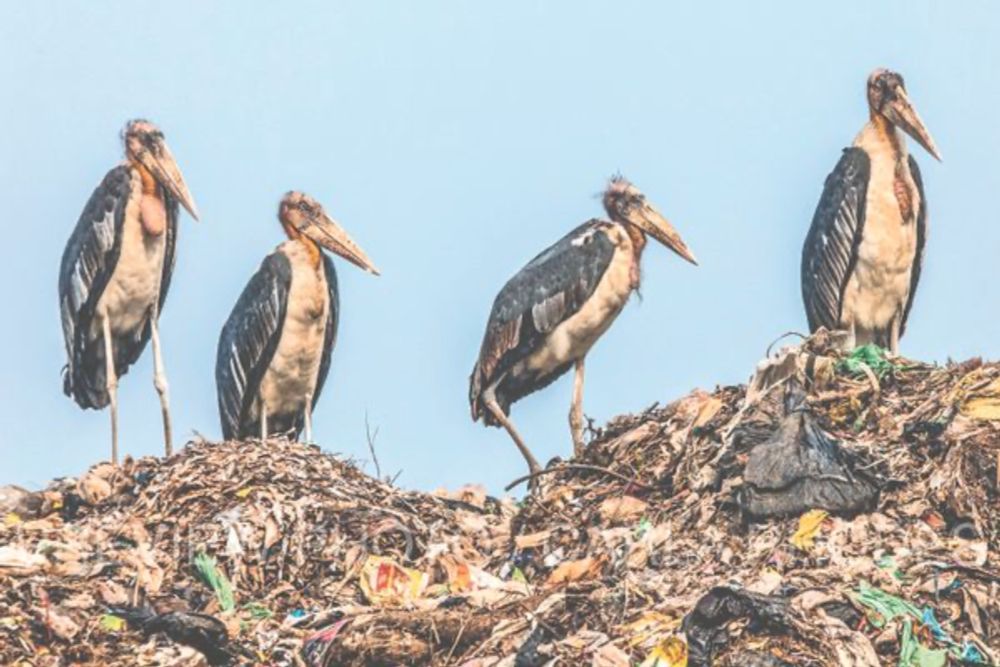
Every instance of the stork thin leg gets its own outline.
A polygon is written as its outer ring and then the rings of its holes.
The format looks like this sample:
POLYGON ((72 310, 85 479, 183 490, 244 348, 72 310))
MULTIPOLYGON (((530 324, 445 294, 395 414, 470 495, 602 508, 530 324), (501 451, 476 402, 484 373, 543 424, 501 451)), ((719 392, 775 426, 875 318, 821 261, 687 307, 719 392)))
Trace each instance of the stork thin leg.
POLYGON ((892 319, 890 326, 890 334, 889 345, 890 351, 893 356, 898 356, 899 350, 900 326, 900 316, 898 315, 892 319))
POLYGON ((113 347, 110 324, 108 316, 102 316, 103 335, 105 344, 106 388, 110 398, 112 451, 111 458, 114 465, 118 464, 118 430, 117 379, 115 367, 113 347))
POLYGON ((583 410, 582 405, 584 381, 584 357, 576 360, 572 403, 569 414, 569 421, 574 448, 574 455, 578 457, 582 456, 584 449, 583 426, 583 410))
POLYGON ((306 406, 304 410, 304 441, 307 445, 312 443, 312 420, 311 413, 312 397, 308 395, 306 402, 306 406))
POLYGON ((151 321, 151 335, 153 351, 154 373, 154 385, 159 397, 162 415, 165 449, 165 456, 169 458, 172 454, 172 429, 169 408, 169 387, 165 373, 161 350, 156 313, 154 311, 151 321))
POLYGON ((268 433, 267 416, 267 410, 266 405, 262 399, 260 402, 260 439, 262 443, 266 442, 268 433))
POLYGON ((492 390, 492 388, 483 393, 483 401, 486 407, 508 433, 518 448, 527 463, 529 468, 529 472, 533 474, 540 471, 541 467, 516 430, 513 424, 504 413, 497 402, 492 390))

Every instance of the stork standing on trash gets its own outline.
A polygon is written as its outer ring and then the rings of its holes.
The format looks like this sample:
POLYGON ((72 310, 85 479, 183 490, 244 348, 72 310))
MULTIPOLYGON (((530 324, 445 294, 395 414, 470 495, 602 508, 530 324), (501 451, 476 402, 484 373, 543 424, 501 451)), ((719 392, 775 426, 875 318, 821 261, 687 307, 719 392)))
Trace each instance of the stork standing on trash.
POLYGON ((905 132, 940 162, 941 156, 927 128, 910 101, 901 74, 878 68, 868 78, 867 91, 870 119, 828 177, 803 248, 801 271, 802 293, 811 332, 821 328, 848 331, 848 346, 876 343, 897 355, 900 338, 904 333, 921 272, 922 259, 927 236, 927 209, 919 166, 907 150, 905 132))
POLYGON ((173 453, 168 387, 160 344, 158 321, 171 280, 175 258, 179 203, 197 220, 198 216, 192 196, 160 130, 148 120, 132 120, 123 131, 125 162, 109 171, 89 199, 64 250, 59 274, 59 301, 67 358, 63 374, 64 392, 83 408, 111 408, 112 462, 118 461, 118 428, 117 395, 118 379, 138 360, 150 339, 153 345, 154 383, 161 405, 166 455, 173 453))
POLYGON ((541 468, 509 418, 510 406, 521 398, 547 386, 572 368, 576 368, 569 422, 576 455, 583 450, 583 410, 584 358, 594 343, 609 328, 641 281, 640 261, 649 235, 695 265, 695 257, 670 223, 636 187, 622 177, 614 177, 603 194, 603 203, 610 220, 594 219, 584 223, 533 259, 503 287, 493 303, 479 355, 471 375, 469 396, 473 420, 504 427, 524 457, 532 474, 541 468))
POLYGON ((259 436, 262 442, 274 433, 298 438, 304 429, 306 442, 312 440, 312 413, 327 378, 337 332, 340 305, 336 273, 332 259, 321 251, 323 247, 374 275, 380 274, 370 259, 316 200, 300 192, 288 192, 280 202, 278 217, 288 239, 267 256, 240 296, 222 330, 217 350, 216 375, 219 410, 223 433, 226 440, 259 436))

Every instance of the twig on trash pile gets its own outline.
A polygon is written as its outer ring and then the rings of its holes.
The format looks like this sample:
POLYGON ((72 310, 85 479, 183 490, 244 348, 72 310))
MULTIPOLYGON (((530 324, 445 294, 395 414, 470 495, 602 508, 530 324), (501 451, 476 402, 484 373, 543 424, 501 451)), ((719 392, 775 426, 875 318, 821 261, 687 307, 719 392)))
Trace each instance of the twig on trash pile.
POLYGON ((765 358, 770 358, 772 350, 776 344, 788 337, 796 336, 802 340, 806 340, 808 338, 806 335, 796 331, 787 331, 772 341, 768 346, 765 353, 765 358))
POLYGON ((636 486, 648 491, 655 491, 655 487, 645 484, 635 479, 628 477, 609 469, 599 466, 588 464, 565 463, 553 468, 549 468, 526 475, 516 479, 507 485, 504 490, 508 491, 525 482, 532 480, 537 477, 561 471, 572 470, 598 472, 614 477, 622 481, 636 486))
POLYGON ((379 431, 377 426, 373 434, 370 428, 367 409, 365 415, 365 422, 366 438, 368 446, 376 472, 376 479, 383 480, 379 462, 376 453, 374 443, 379 431))

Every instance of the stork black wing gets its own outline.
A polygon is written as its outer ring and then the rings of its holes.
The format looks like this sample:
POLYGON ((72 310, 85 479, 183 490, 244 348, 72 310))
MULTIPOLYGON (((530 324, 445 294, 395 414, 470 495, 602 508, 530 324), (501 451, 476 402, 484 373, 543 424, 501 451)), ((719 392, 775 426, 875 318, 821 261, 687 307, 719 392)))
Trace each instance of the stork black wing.
POLYGON ((127 167, 119 166, 108 172, 90 197, 65 248, 61 262, 59 280, 60 310, 68 363, 64 371, 64 392, 82 407, 103 408, 108 402, 104 378, 104 365, 89 358, 87 340, 97 305, 118 261, 126 208, 131 189, 131 175, 127 167))
POLYGON ((911 271, 911 280, 907 303, 900 326, 900 337, 904 333, 917 288, 921 273, 927 235, 927 209, 920 168, 911 154, 908 159, 910 171, 918 191, 920 199, 920 204, 917 216, 917 227, 916 250, 913 265, 911 271))
MULTIPOLYGON (((166 240, 158 306, 158 314, 162 311, 170 284, 176 260, 175 252, 178 232, 179 201, 160 185, 159 190, 164 202, 164 206, 167 218, 166 232, 166 240)), ((150 336, 150 330, 148 326, 144 333, 144 340, 150 336)))
POLYGON ((593 293, 611 261, 615 251, 614 243, 597 220, 592 220, 578 227, 532 260, 504 286, 494 301, 478 360, 470 377, 470 402, 474 419, 478 418, 482 390, 518 362, 531 354, 553 329, 576 312, 593 293))
POLYGON ((847 148, 844 152, 835 169, 826 179, 824 190, 814 215, 803 249, 801 269, 802 293, 811 332, 823 326, 831 330, 839 328, 844 292, 856 262, 864 224, 866 198, 870 172, 870 159, 863 149, 847 148))
POLYGON ((327 284, 329 309, 324 338, 324 347, 312 402, 312 409, 316 405, 330 369, 332 354, 336 341, 339 318, 339 295, 336 271, 332 259, 324 253, 323 258, 325 275, 327 284))
POLYGON ((250 411, 257 397, 262 378, 270 363, 278 344, 286 312, 292 274, 290 262, 281 252, 276 251, 267 257, 244 289, 221 332, 217 353, 216 372, 219 411, 223 434, 227 440, 253 435, 254 423, 250 423, 250 411))

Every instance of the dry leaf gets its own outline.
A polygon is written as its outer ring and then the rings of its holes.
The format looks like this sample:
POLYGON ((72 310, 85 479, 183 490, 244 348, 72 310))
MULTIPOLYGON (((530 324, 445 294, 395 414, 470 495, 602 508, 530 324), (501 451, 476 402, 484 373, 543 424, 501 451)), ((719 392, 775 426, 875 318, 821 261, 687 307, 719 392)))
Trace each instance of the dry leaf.
POLYGON ((602 519, 608 523, 630 523, 639 519, 646 511, 647 507, 647 503, 639 499, 632 496, 622 496, 605 499, 601 504, 599 511, 602 519))
POLYGON ((559 565, 552 571, 547 580, 546 584, 550 586, 592 578, 598 575, 600 572, 602 564, 600 559, 592 557, 588 557, 578 560, 565 562, 559 565))
POLYGON ((527 549, 537 547, 543 545, 549 538, 551 534, 551 531, 542 531, 524 535, 517 535, 515 538, 515 545, 517 549, 527 549))

